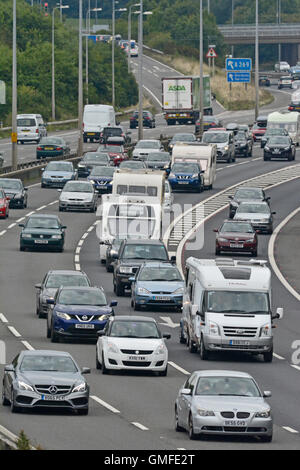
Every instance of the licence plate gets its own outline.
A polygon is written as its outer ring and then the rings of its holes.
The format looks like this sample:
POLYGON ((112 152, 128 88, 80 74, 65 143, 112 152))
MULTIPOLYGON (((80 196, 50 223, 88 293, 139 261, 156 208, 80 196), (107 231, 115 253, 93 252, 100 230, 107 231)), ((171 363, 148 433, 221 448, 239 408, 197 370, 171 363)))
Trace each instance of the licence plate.
POLYGON ((158 301, 170 301, 171 299, 171 297, 159 296, 155 296, 154 295, 153 300, 158 301))
POLYGON ((92 324, 75 324, 75 328, 80 329, 94 329, 94 326, 96 325, 92 324))
POLYGON ((87 133, 87 135, 95 135, 95 133, 87 133))
POLYGON ((54 150, 54 147, 44 147, 44 150, 54 150))
POLYGON ((189 182, 187 181, 178 181, 178 184, 189 184, 189 182))
POLYGON ((230 340, 229 343, 231 345, 235 345, 240 346, 244 345, 245 346, 249 346, 250 344, 250 342, 245 340, 230 340))
POLYGON ((30 132, 30 130, 28 129, 23 129, 22 132, 30 132))
POLYGON ((48 244, 48 240, 34 240, 34 243, 39 244, 48 244))
POLYGON ((42 400, 47 401, 62 401, 66 398, 63 396, 42 395, 42 400))
POLYGON ((241 427, 245 427, 246 425, 246 421, 234 420, 229 420, 231 421, 226 421, 224 422, 224 426, 241 427))
POLYGON ((130 361, 144 361, 147 359, 143 356, 129 356, 128 359, 130 361))
POLYGON ((245 245, 241 244, 236 243, 238 244, 232 243, 230 243, 230 247, 233 248, 243 248, 244 246, 245 245))

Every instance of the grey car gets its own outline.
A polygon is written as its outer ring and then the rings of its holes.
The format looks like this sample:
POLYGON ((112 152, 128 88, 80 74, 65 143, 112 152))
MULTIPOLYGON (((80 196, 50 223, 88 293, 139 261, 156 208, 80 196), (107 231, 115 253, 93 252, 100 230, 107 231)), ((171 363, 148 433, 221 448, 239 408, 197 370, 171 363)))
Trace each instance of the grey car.
POLYGON ((59 199, 59 211, 74 210, 86 210, 90 212, 95 212, 97 209, 97 203, 98 195, 92 183, 88 181, 69 181, 64 186, 63 190, 57 190, 62 192, 59 199))
POLYGON ((57 291, 61 286, 72 287, 85 287, 92 286, 88 277, 83 271, 69 270, 50 270, 44 277, 42 282, 35 285, 36 291, 36 313, 40 319, 47 316, 49 306, 47 302, 49 299, 53 299, 57 291))
POLYGON ((270 197, 266 197, 264 190, 260 188, 254 187, 238 187, 233 196, 229 196, 230 201, 229 208, 229 218, 233 218, 240 203, 245 202, 251 201, 260 202, 266 201, 267 203, 270 199, 270 197))
POLYGON ((262 202, 250 201, 248 202, 242 202, 237 209, 233 220, 244 220, 250 221, 254 229, 259 233, 266 232, 264 233, 273 234, 273 216, 277 212, 271 212, 268 202, 262 202))
POLYGON ((35 350, 33 351, 23 351, 15 357, 11 364, 5 366, 4 372, 2 392, 2 404, 6 406, 10 405, 12 413, 20 412, 23 409, 46 408, 60 408, 74 410, 79 414, 87 415, 89 407, 89 386, 82 374, 90 373, 90 368, 83 368, 82 371, 68 352, 48 350, 35 350))
POLYGON ((224 160, 230 163, 235 161, 235 149, 233 132, 229 131, 215 131, 211 130, 204 133, 202 138, 202 142, 208 144, 217 144, 217 162, 224 160))
POLYGON ((263 442, 272 442, 273 420, 270 405, 263 399, 271 396, 271 392, 261 392, 253 377, 244 372, 230 371, 207 370, 193 372, 179 391, 175 404, 175 431, 188 431, 190 439, 195 439, 205 434, 220 435, 259 436, 263 442))

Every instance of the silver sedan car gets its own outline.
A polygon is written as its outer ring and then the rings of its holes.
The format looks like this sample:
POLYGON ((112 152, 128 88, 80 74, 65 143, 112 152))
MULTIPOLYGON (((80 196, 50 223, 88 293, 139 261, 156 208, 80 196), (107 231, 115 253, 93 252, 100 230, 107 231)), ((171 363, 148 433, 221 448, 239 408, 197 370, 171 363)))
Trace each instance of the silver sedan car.
POLYGON ((271 392, 261 392, 256 382, 249 374, 235 371, 226 371, 208 370, 193 372, 179 391, 175 404, 175 431, 188 431, 191 440, 203 434, 224 435, 236 435, 259 436, 263 442, 272 442, 273 422, 270 405, 263 398, 271 396, 271 392))

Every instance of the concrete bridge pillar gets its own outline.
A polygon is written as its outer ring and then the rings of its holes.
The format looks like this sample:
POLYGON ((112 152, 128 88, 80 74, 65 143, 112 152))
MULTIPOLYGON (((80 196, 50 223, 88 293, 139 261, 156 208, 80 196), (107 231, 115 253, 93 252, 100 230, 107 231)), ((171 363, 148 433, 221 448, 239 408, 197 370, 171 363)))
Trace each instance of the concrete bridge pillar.
POLYGON ((295 65, 299 58, 300 61, 300 55, 299 57, 300 51, 300 44, 282 44, 281 51, 281 60, 283 61, 287 61, 291 66, 295 65))

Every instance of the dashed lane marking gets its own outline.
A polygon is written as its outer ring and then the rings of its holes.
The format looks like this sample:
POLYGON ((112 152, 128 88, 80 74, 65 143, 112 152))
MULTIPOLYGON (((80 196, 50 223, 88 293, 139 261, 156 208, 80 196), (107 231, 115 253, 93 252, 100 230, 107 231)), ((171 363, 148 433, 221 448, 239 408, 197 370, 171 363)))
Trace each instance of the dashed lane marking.
POLYGON ((135 426, 141 430, 146 431, 150 429, 148 428, 142 424, 138 422, 131 422, 131 424, 135 426))
POLYGON ((14 336, 19 338, 20 336, 21 338, 21 334, 12 326, 8 326, 8 328, 10 331, 14 336))
POLYGON ((93 395, 89 397, 91 398, 95 401, 101 405, 106 408, 113 413, 119 413, 121 412, 103 400, 98 397, 93 395))
POLYGON ((2 313, 0 313, 0 320, 4 323, 8 323, 8 321, 4 314, 2 313))

